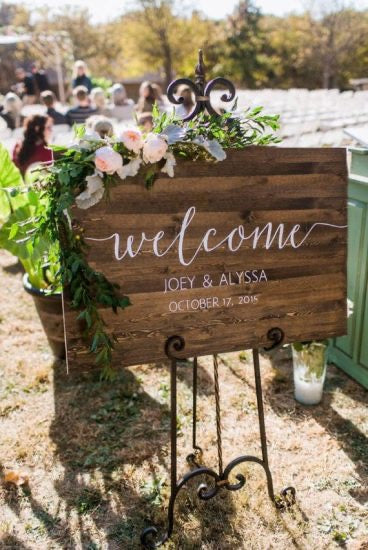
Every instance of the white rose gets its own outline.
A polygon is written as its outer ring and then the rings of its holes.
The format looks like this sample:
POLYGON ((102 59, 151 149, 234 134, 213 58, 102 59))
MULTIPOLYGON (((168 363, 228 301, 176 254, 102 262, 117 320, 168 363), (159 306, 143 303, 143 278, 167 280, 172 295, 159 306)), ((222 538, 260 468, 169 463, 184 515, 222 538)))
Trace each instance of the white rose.
POLYGON ((132 151, 137 155, 143 146, 143 137, 141 131, 137 128, 125 128, 121 134, 121 140, 122 142, 128 150, 132 151))
POLYGON ((99 202, 102 198, 104 194, 104 187, 102 179, 98 175, 94 174, 94 175, 86 177, 87 184, 86 189, 75 198, 75 200, 77 207, 83 209, 87 209, 93 206, 99 202))
POLYGON ((121 155, 108 146, 105 146, 98 149, 95 154, 95 163, 96 167, 99 171, 104 172, 108 174, 112 174, 122 168, 123 162, 121 155))
POLYGON ((161 170, 163 173, 167 173, 172 179, 174 176, 174 168, 176 165, 176 160, 172 152, 167 152, 164 157, 166 159, 166 163, 165 164, 161 170))
POLYGON ((140 166, 142 162, 141 158, 137 158, 132 160, 128 163, 122 166, 122 168, 117 171, 117 173, 121 179, 124 179, 129 176, 133 177, 134 176, 138 173, 140 166))
POLYGON ((167 140, 157 134, 149 133, 147 136, 143 146, 143 156, 144 162, 149 163, 154 163, 160 161, 164 156, 168 149, 168 145, 167 140))

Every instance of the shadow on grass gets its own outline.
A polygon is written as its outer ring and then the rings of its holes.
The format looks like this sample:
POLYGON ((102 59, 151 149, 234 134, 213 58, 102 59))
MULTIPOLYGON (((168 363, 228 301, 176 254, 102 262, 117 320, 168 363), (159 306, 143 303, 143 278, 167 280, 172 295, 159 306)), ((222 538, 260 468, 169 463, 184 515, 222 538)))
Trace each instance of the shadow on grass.
MULTIPOLYGON (((63 467, 62 475, 55 482, 55 489, 66 507, 66 514, 70 524, 72 516, 78 515, 78 533, 84 549, 98 548, 91 530, 91 522, 109 541, 109 548, 140 549, 139 537, 144 528, 154 523, 162 534, 166 526, 166 516, 170 469, 168 453, 170 434, 170 413, 168 406, 169 394, 163 404, 144 391, 140 377, 136 376, 133 369, 122 369, 115 382, 100 382, 98 373, 78 374, 67 374, 63 363, 54 363, 54 387, 55 415, 50 430, 50 436, 56 447, 55 452, 63 467), (168 473, 165 481, 156 477, 155 461, 168 473), (142 468, 142 480, 134 483, 128 473, 142 468), (83 521, 88 514, 89 522, 83 521)), ((64 537, 74 540, 70 525, 54 524, 52 519, 30 495, 29 499, 34 513, 43 524, 49 536, 55 540, 60 540, 60 530, 64 531, 64 537)), ((177 531, 185 547, 185 524, 189 507, 202 508, 197 498, 189 498, 190 491, 183 490, 176 516, 178 520, 177 531), (183 529, 178 528, 183 522, 183 529)), ((199 364, 199 393, 213 393, 212 380, 199 364)), ((178 379, 191 387, 192 379, 192 369, 189 363, 178 367, 178 379)), ((230 499, 227 504, 227 511, 222 520, 221 530, 225 528, 224 523, 234 512, 230 499)), ((196 512, 199 521, 205 521, 210 515, 204 510, 196 512)), ((215 510, 211 523, 217 525, 218 505, 211 503, 215 510)))
MULTIPOLYGON (((214 394, 214 382, 212 377, 208 373, 206 369, 201 366, 201 361, 199 358, 198 362, 197 377, 198 381, 197 390, 198 395, 206 395, 206 396, 214 394)), ((178 362, 178 368, 177 375, 179 380, 185 383, 188 387, 192 388, 193 381, 193 377, 192 360, 182 361, 178 362)))
POLYGON ((349 489, 350 495, 362 504, 368 501, 368 437, 359 429, 359 424, 341 416, 337 410, 332 406, 334 393, 337 389, 350 399, 368 406, 368 395, 366 391, 341 371, 331 364, 328 368, 323 397, 321 404, 309 407, 299 404, 294 400, 292 384, 292 362, 290 352, 286 349, 279 349, 271 355, 271 361, 275 371, 275 375, 265 391, 266 398, 276 414, 283 414, 287 411, 292 421, 298 422, 298 420, 310 417, 316 420, 330 434, 339 442, 340 447, 353 462, 362 487, 349 489), (284 399, 279 399, 282 393, 284 399))
POLYGON ((1 548, 4 550, 30 550, 30 547, 27 546, 12 535, 8 535, 4 537, 0 541, 2 545, 1 548))
POLYGON ((50 431, 50 436, 56 446, 56 453, 64 469, 62 476, 54 482, 61 499, 65 502, 68 516, 78 513, 78 531, 84 548, 93 548, 93 537, 85 521, 87 515, 93 519, 93 524, 102 532, 113 547, 139 548, 139 535, 145 525, 145 516, 149 511, 150 494, 146 500, 132 483, 126 468, 137 468, 157 455, 158 463, 167 464, 166 458, 169 433, 169 412, 167 407, 149 396, 142 388, 140 380, 128 368, 119 372, 117 380, 113 382, 100 382, 98 373, 66 375, 64 364, 55 364, 54 371, 55 416, 50 431), (93 483, 86 481, 88 473, 93 483))

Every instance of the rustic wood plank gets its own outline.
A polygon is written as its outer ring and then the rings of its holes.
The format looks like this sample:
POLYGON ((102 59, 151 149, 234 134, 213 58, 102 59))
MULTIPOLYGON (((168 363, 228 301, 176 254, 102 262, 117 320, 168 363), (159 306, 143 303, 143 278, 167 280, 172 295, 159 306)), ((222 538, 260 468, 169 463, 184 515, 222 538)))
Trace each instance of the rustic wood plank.
MULTIPOLYGON (((216 353, 266 345, 268 329, 278 326, 285 332, 286 341, 320 339, 343 334, 346 330, 346 303, 347 189, 346 154, 344 149, 309 149, 266 147, 251 147, 244 150, 228 151, 228 159, 221 163, 179 162, 174 180, 162 174, 150 192, 144 188, 141 177, 128 179, 111 191, 111 202, 102 202, 85 212, 74 207, 73 215, 83 227, 86 239, 106 239, 116 233, 121 241, 116 253, 123 255, 130 234, 134 236, 132 249, 136 256, 115 260, 114 239, 96 241, 88 240, 90 264, 118 284, 131 298, 132 306, 116 315, 106 308, 103 312, 108 328, 118 339, 113 361, 120 366, 165 360, 165 340, 176 333, 182 335, 187 343, 182 356, 216 353), (197 209, 185 233, 183 250, 184 262, 197 255, 190 265, 181 265, 178 256, 178 235, 186 213, 193 205, 197 209), (267 226, 270 222, 274 234, 280 223, 285 234, 279 249, 278 234, 268 243, 267 226), (163 232, 157 244, 160 254, 171 245, 167 254, 159 257, 152 254, 153 239, 159 231, 163 232), (203 249, 203 237, 211 227, 217 230, 208 237, 208 247, 223 243, 209 253, 203 249), (232 244, 240 247, 235 251, 229 251, 229 234, 240 226, 243 232, 233 237, 232 244), (302 243, 297 249, 284 240, 297 225, 295 244, 302 243), (263 234, 256 241, 240 237, 253 235, 257 228, 263 234), (168 284, 181 284, 183 289, 165 292, 168 284), (264 280, 247 282, 246 277, 259 276, 263 269, 264 280), (212 286, 204 288, 205 275, 210 275, 212 286)), ((67 306, 66 319, 70 368, 86 368, 94 363, 81 336, 81 323, 76 320, 76 313, 67 306)))

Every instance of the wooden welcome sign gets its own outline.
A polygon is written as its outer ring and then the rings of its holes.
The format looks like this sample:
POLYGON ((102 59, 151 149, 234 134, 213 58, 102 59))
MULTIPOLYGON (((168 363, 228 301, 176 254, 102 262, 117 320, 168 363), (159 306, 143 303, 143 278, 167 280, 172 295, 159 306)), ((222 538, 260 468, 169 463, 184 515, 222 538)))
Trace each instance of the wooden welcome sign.
MULTIPOLYGON (((345 334, 346 329, 347 181, 345 150, 263 147, 227 151, 227 159, 219 163, 181 161, 173 179, 161 174, 151 190, 147 190, 139 177, 127 179, 111 190, 110 198, 87 210, 74 209, 73 214, 84 228, 85 238, 90 247, 88 259, 92 266, 120 285, 122 292, 130 297, 132 305, 116 315, 107 308, 103 313, 107 326, 117 339, 113 364, 123 366, 165 360, 165 343, 170 336, 179 335, 186 340, 182 355, 188 357, 269 345, 267 334, 272 327, 279 327, 285 334, 285 342, 319 339, 345 334)), ((79 329, 76 319, 78 312, 68 309, 66 313, 69 364, 94 363, 82 338, 76 339, 79 329)))

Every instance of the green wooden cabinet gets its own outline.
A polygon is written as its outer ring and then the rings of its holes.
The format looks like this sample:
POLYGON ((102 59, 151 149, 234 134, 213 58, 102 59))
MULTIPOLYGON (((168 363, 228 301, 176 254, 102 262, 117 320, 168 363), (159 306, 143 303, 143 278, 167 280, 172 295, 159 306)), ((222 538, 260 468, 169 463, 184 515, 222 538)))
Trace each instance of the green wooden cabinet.
POLYGON ((330 345, 329 352, 329 360, 337 365, 364 386, 368 388, 368 255, 368 149, 351 149, 352 156, 349 180, 348 221, 348 294, 349 304, 352 308, 353 312, 348 321, 348 335, 333 340, 330 345))

